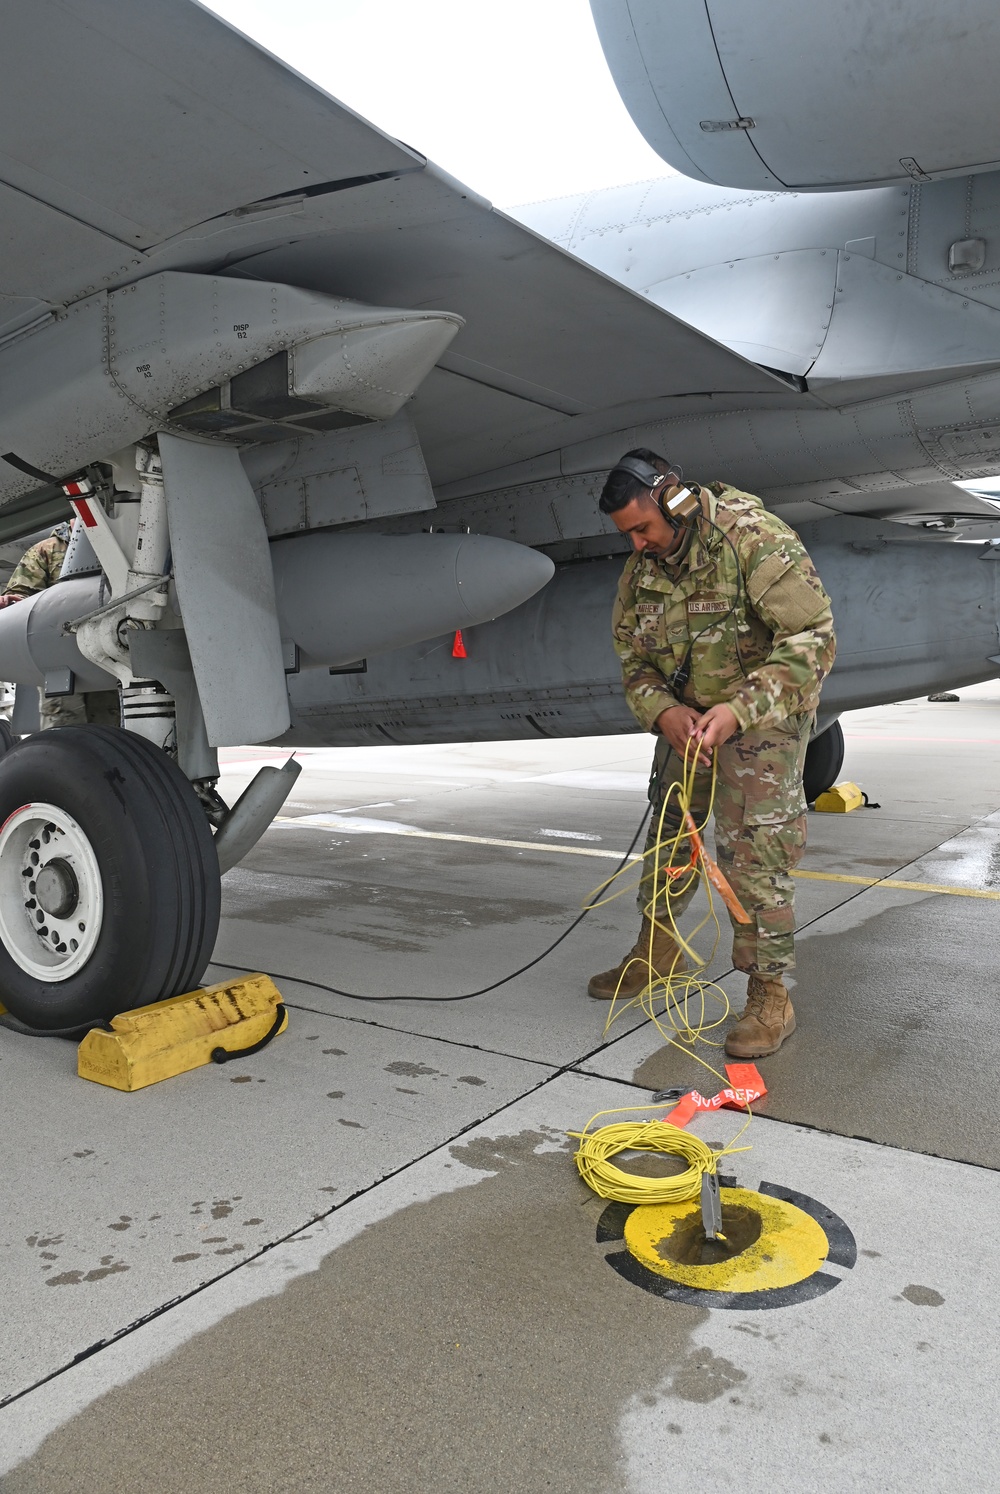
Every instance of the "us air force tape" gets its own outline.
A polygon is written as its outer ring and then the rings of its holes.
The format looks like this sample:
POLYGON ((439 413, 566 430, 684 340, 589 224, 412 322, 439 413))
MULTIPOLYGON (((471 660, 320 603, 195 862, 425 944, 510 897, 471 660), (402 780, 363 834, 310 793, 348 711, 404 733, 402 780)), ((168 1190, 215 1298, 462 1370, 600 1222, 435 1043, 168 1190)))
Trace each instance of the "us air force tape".
POLYGON ((723 1309, 769 1309, 801 1303, 831 1291, 842 1278, 824 1267, 853 1268, 857 1257, 856 1240, 846 1223, 828 1207, 807 1195, 764 1181, 757 1192, 732 1186, 733 1179, 723 1179, 721 1194, 723 1240, 706 1240, 699 1203, 639 1205, 610 1203, 598 1220, 597 1243, 623 1242, 624 1248, 606 1255, 607 1263, 626 1280, 666 1300, 723 1309))

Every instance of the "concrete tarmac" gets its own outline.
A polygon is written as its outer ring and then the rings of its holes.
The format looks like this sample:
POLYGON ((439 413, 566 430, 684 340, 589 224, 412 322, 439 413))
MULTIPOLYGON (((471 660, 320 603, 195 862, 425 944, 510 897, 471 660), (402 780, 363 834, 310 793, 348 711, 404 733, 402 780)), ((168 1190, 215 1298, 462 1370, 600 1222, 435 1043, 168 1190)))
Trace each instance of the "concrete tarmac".
MULTIPOLYGON (((615 961, 635 936, 631 894, 591 914, 554 954, 492 993, 452 1002, 533 959, 573 920, 588 893, 614 870, 641 820, 651 748, 648 737, 306 752, 293 800, 249 859, 226 877, 215 980, 244 968, 274 972, 290 1010, 289 1031, 257 1056, 125 1095, 77 1080, 73 1045, 0 1032, 0 1073, 7 1134, 3 1248, 6 1312, 0 1352, 0 1469, 4 1494, 80 1491, 484 1491, 763 1491, 946 1490, 991 1482, 987 1441, 999 1404, 991 1242, 1000 1223, 1000 1127, 987 1096, 998 1044, 991 1025, 1000 898, 1000 683, 962 690, 957 705, 911 702, 845 717, 845 770, 882 808, 809 819, 810 845, 798 885, 797 1034, 761 1067, 770 1091, 728 1165, 743 1188, 769 1183, 807 1195, 843 1218, 858 1242, 857 1263, 824 1266, 831 1289, 816 1299, 736 1311, 661 1298, 611 1269, 622 1240, 597 1240, 604 1205, 576 1176, 569 1133, 602 1108, 648 1104, 650 1091, 676 1082, 713 1093, 718 1083, 631 1010, 605 1035, 603 1007, 585 997, 587 975, 615 961)), ((267 757, 266 748, 230 752, 222 790, 231 799, 267 757)), ((696 1120, 690 1129, 716 1145, 733 1139, 746 1118, 731 1111, 696 1120)), ((736 1008, 743 995, 724 942, 712 968, 736 1008)), ((717 1067, 722 1054, 702 1042, 695 1052, 717 1067)))

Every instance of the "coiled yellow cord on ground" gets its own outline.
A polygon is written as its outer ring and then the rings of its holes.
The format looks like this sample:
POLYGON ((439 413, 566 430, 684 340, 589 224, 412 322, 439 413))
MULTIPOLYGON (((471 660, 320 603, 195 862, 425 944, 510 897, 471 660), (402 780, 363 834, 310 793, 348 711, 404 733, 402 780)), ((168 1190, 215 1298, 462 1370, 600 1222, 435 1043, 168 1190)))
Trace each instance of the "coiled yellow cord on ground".
POLYGON ((597 1112, 582 1131, 567 1133, 580 1141, 574 1159, 581 1177, 598 1196, 620 1202, 639 1204, 688 1202, 699 1198, 703 1173, 716 1174, 720 1157, 750 1148, 734 1146, 750 1120, 741 1129, 731 1145, 715 1150, 699 1138, 660 1120, 613 1123, 591 1131, 591 1126, 603 1116, 659 1108, 649 1105, 597 1112), (685 1172, 671 1176, 651 1178, 624 1171, 613 1164, 611 1158, 625 1151, 643 1151, 682 1157, 690 1164, 685 1172))
MULTIPOLYGON (((652 949, 646 953, 647 981, 641 993, 627 1001, 612 1000, 604 1032, 626 1011, 636 1006, 651 1020, 667 1043, 680 1048, 725 1085, 728 1079, 691 1050, 699 1039, 713 1046, 721 1046, 704 1035, 726 1022, 731 1008, 724 989, 701 977, 715 957, 721 935, 711 881, 703 858, 693 855, 683 863, 685 842, 695 845, 711 817, 716 788, 716 764, 713 757, 710 799, 703 824, 695 826, 690 814, 698 752, 690 742, 685 752, 682 773, 663 796, 655 841, 638 863, 640 881, 644 859, 653 859, 653 893, 644 911, 653 924, 669 931, 693 968, 661 977, 652 965, 652 949), (692 879, 698 880, 707 892, 708 913, 687 938, 681 935, 671 904, 690 888, 692 879), (690 942, 710 923, 714 928, 714 940, 707 958, 700 957, 690 942), (664 821, 669 805, 675 798, 680 812, 678 829, 664 838, 664 821), (713 1021, 708 1020, 707 1001, 718 1001, 722 1013, 713 1021), (659 907, 666 911, 666 924, 657 915, 659 907)), ((662 1107, 649 1105, 596 1113, 581 1132, 568 1133, 579 1139, 575 1160, 580 1176, 600 1197, 632 1204, 691 1202, 700 1196, 702 1175, 716 1173, 720 1156, 749 1149, 735 1147, 753 1117, 748 1103, 747 1120, 730 1145, 716 1151, 696 1137, 661 1120, 613 1123, 591 1131, 594 1122, 605 1115, 662 1107), (666 1177, 642 1177, 615 1166, 610 1159, 626 1151, 654 1152, 681 1157, 690 1164, 683 1173, 666 1177)), ((596 889, 588 900, 589 907, 598 907, 637 887, 633 867, 623 869, 596 889), (608 892, 616 881, 623 884, 608 892)))
POLYGON ((696 1137, 657 1121, 625 1122, 603 1126, 593 1133, 579 1133, 580 1143, 575 1159, 581 1177, 599 1197, 635 1204, 654 1202, 686 1202, 699 1196, 702 1174, 716 1172, 716 1155, 708 1145, 696 1137), (611 1157, 625 1151, 667 1152, 682 1157, 690 1163, 687 1170, 677 1175, 652 1179, 625 1172, 611 1162, 611 1157))

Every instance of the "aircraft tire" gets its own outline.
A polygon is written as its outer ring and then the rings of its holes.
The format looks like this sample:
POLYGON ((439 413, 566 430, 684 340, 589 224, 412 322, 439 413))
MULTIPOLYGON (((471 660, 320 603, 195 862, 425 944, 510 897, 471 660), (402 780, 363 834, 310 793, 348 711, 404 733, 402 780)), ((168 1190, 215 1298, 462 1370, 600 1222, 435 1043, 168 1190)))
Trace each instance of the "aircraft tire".
POLYGON ((196 988, 212 954, 220 917, 220 873, 211 830, 194 791, 173 760, 142 737, 117 728, 72 725, 32 735, 0 758, 0 1001, 18 1021, 37 1030, 69 1030, 196 988))
POLYGON ((6 720, 0 719, 0 757, 13 747, 15 740, 10 728, 9 724, 6 720))
POLYGON ((807 748, 803 773, 803 787, 807 803, 813 803, 817 797, 833 786, 842 768, 845 752, 845 741, 840 721, 836 721, 810 743, 807 748))

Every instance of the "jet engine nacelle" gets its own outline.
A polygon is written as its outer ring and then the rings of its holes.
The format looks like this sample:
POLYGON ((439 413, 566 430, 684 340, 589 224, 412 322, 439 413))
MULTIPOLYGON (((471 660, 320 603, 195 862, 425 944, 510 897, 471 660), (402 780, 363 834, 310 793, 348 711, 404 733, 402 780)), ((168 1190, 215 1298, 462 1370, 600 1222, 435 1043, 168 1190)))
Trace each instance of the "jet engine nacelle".
POLYGON ((695 179, 738 188, 818 190, 882 185, 997 169, 1000 164, 1000 115, 991 107, 1000 52, 1000 10, 988 0, 907 0, 892 6, 881 0, 829 0, 823 4, 804 4, 800 0, 590 0, 601 42, 620 95, 647 141, 672 167, 695 179))

